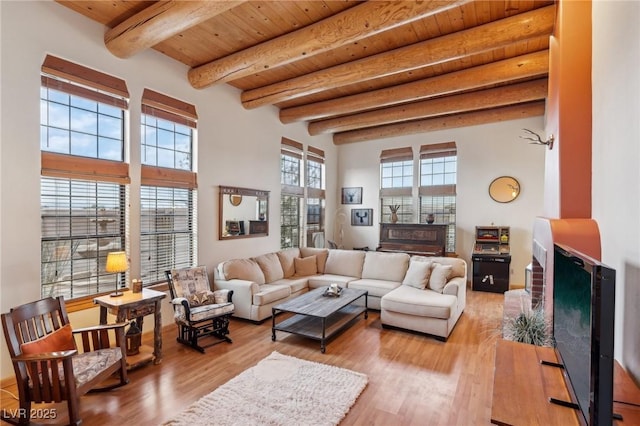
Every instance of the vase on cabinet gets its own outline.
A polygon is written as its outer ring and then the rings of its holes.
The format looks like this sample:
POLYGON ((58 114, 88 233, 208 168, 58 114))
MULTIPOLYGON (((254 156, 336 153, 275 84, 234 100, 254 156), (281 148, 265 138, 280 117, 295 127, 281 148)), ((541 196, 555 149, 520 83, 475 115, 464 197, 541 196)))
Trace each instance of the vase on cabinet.
POLYGON ((392 212, 390 217, 391 223, 397 223, 398 219, 397 213, 396 212, 392 212))

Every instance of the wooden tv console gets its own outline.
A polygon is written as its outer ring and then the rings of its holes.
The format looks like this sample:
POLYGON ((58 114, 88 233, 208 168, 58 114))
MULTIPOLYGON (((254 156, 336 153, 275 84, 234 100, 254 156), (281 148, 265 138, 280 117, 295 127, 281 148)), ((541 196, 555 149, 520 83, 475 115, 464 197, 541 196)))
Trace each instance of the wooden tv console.
MULTIPOLYGON (((577 410, 550 403, 547 398, 552 397, 570 402, 570 398, 561 368, 539 364, 541 360, 557 362, 557 358, 553 349, 499 339, 496 346, 494 381, 491 422, 497 425, 580 425, 577 410)), ((614 368, 614 400, 623 402, 614 402, 614 413, 622 415, 622 421, 614 420, 614 424, 619 426, 640 424, 640 390, 616 360, 614 368)))

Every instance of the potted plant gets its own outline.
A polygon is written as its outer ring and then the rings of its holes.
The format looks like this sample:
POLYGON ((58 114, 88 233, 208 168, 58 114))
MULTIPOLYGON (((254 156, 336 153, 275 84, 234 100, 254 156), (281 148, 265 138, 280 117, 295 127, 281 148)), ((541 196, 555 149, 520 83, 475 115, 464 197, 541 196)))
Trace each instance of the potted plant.
POLYGON ((508 340, 540 346, 551 346, 552 342, 550 332, 550 323, 544 315, 544 311, 539 307, 524 309, 516 316, 507 320, 504 327, 504 338, 508 340))

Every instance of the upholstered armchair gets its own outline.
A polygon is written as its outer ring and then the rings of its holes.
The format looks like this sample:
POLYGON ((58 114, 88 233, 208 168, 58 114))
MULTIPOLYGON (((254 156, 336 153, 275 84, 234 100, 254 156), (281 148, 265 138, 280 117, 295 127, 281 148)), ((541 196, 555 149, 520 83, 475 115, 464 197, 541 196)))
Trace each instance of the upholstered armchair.
POLYGON ((31 403, 46 403, 67 401, 69 421, 73 426, 82 423, 79 413, 79 397, 90 391, 109 390, 128 383, 125 354, 126 344, 124 331, 125 323, 98 326, 72 330, 70 324, 63 297, 54 298, 50 297, 13 308, 8 312, 1 315, 3 330, 15 372, 20 408, 13 417, 9 417, 10 410, 2 410, 2 419, 10 423, 19 424, 30 424, 31 403), (74 335, 80 335, 81 348, 77 346, 74 335), (114 373, 118 373, 118 379, 107 381, 114 373))
POLYGON ((215 344, 223 342, 233 342, 228 336, 229 332, 228 327, 230 318, 234 311, 232 300, 233 290, 220 290, 212 291, 209 282, 207 272, 204 266, 176 270, 166 271, 174 312, 174 319, 178 327, 178 334, 177 341, 204 353, 206 348, 215 344), (198 340, 204 337, 213 337, 206 345, 199 344, 198 340))

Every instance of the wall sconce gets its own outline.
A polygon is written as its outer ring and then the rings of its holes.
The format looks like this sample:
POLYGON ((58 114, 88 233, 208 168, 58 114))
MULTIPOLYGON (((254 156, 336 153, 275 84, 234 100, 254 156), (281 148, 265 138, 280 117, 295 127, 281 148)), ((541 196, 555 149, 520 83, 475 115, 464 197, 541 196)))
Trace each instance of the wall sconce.
POLYGON ((552 133, 549 138, 545 141, 543 141, 541 137, 536 133, 528 129, 525 128, 521 130, 523 130, 529 134, 535 136, 535 138, 527 136, 520 136, 520 138, 530 140, 532 141, 531 144, 546 145, 551 151, 552 147, 553 149, 554 137, 552 133))

